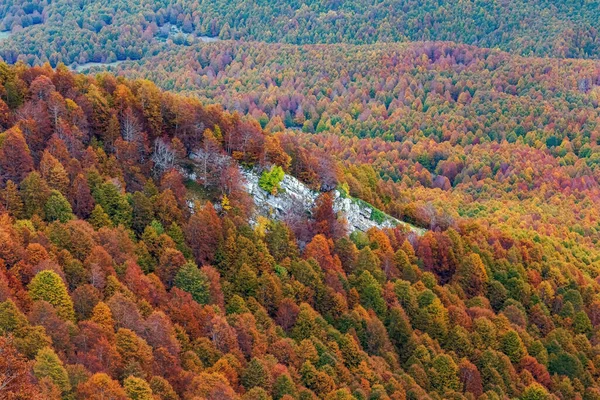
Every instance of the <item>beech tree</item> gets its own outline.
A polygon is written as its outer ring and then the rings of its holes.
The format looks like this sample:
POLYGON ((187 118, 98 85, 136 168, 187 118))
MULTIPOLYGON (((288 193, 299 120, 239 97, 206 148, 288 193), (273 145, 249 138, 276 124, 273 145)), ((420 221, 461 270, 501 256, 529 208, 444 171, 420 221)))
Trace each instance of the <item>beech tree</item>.
POLYGON ((34 169, 33 160, 26 142, 19 128, 14 128, 7 131, 3 134, 3 139, 0 146, 0 176, 3 186, 9 179, 15 183, 18 184, 34 169))
POLYGON ((84 383, 79 386, 78 391, 79 395, 87 399, 98 400, 102 400, 108 398, 116 400, 127 400, 127 394, 117 381, 113 380, 106 373, 98 373, 93 375, 84 383))
POLYGON ((197 263, 200 265, 209 264, 213 261, 218 247, 222 244, 223 239, 221 222, 212 204, 208 203, 202 206, 197 202, 195 212, 191 217, 185 226, 184 231, 186 238, 188 244, 192 250, 197 263))
POLYGON ((73 303, 64 283, 60 276, 54 272, 49 270, 43 270, 36 274, 29 284, 29 294, 32 300, 42 300, 46 301, 55 307, 59 316, 67 320, 74 320, 74 312, 73 303))
POLYGON ((45 348, 38 351, 33 369, 35 375, 37 379, 49 378, 61 391, 63 393, 70 391, 71 387, 68 375, 61 361, 51 348, 45 348))
MULTIPOLYGON (((0 196, 0 398, 184 398, 428 398, 595 398, 598 392, 595 347, 600 316, 595 213, 598 129, 595 63, 532 61, 525 66, 504 53, 444 43, 397 46, 388 43, 367 56, 358 50, 347 60, 347 46, 331 47, 331 54, 347 61, 343 67, 307 46, 302 53, 278 44, 278 59, 300 66, 281 79, 279 69, 258 71, 276 84, 254 96, 236 90, 229 100, 240 110, 239 116, 192 98, 183 98, 110 74, 74 75, 62 68, 0 65, 0 94, 8 109, 0 119, 3 129, 19 129, 34 163, 21 182, 5 180, 0 196), (275 160, 317 191, 335 188, 395 216, 431 228, 425 232, 404 225, 337 236, 331 196, 322 195, 311 216, 298 206, 281 222, 262 216, 255 220, 240 184, 239 163, 263 169, 275 160), (182 171, 191 168, 203 173, 202 159, 185 158, 201 147, 225 162, 212 182, 185 182, 182 171), (153 176, 149 136, 164 139, 175 154, 174 168, 153 176), (120 138, 127 112, 139 123, 140 130, 131 142, 120 138), (287 128, 318 126, 319 135, 287 128), (303 84, 319 81, 318 93, 303 84), (201 134, 214 139, 206 148, 201 134), (188 198, 203 199, 190 208, 188 198), (307 75, 304 70, 329 72, 307 75)), ((270 45, 249 44, 261 57, 232 42, 202 47, 192 59, 208 94, 242 82, 249 66, 261 66, 271 58, 270 45)), ((149 26, 138 34, 151 38, 165 21, 185 20, 172 6, 166 14, 157 9, 143 15, 149 26)), ((195 84, 183 74, 172 85, 195 84)), ((27 19, 31 12, 20 11, 9 18, 27 19)), ((101 17, 97 25, 114 26, 101 17)))
POLYGON ((194 300, 201 304, 207 304, 210 298, 209 285, 208 279, 205 275, 194 263, 188 262, 182 266, 176 274, 174 282, 175 286, 191 294, 194 300))

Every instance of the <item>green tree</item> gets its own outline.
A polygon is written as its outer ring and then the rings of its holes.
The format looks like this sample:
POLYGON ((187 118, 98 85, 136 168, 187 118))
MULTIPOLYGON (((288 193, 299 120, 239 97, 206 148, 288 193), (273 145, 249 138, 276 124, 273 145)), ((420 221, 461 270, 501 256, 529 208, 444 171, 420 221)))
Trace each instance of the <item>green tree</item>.
POLYGON ((480 295, 483 291, 488 280, 486 269, 479 255, 475 253, 473 253, 466 257, 464 261, 458 265, 454 278, 457 283, 462 287, 467 296, 471 297, 480 295))
POLYGON ((186 245, 184 233, 181 227, 177 223, 173 223, 168 229, 166 233, 174 241, 176 245, 178 250, 184 255, 186 259, 191 258, 193 255, 191 249, 186 245))
POLYGON ((162 400, 180 400, 177 394, 171 385, 167 380, 163 378, 158 376, 154 376, 150 381, 150 386, 154 395, 159 397, 162 400))
POLYGON ((377 280, 372 276, 370 272, 365 270, 361 273, 356 282, 356 288, 360 296, 361 304, 367 309, 372 309, 380 316, 385 314, 386 308, 386 303, 383 297, 383 290, 377 280))
POLYGON ((195 301, 201 304, 207 304, 210 299, 209 283, 208 279, 202 271, 192 262, 188 262, 180 268, 175 277, 174 283, 176 287, 189 293, 190 293, 195 301))
POLYGON ((380 266, 380 260, 374 252, 367 246, 360 250, 357 258, 355 270, 355 274, 358 276, 364 271, 369 271, 372 276, 380 283, 383 283, 385 280, 385 275, 380 266))
POLYGON ((43 270, 36 274, 29 284, 29 295, 33 301, 43 300, 53 305, 56 309, 58 315, 64 319, 70 320, 74 320, 74 309, 72 300, 68 293, 65 285, 59 275, 52 271, 48 270, 43 270))
POLYGON ((35 214, 43 217, 44 211, 44 207, 48 198, 50 195, 50 190, 46 182, 37 171, 33 171, 20 183, 20 191, 24 206, 24 210, 25 216, 29 218, 35 214))
POLYGON ((154 210, 152 202, 143 192, 137 191, 131 195, 130 199, 132 207, 132 228, 139 236, 143 233, 145 228, 154 218, 154 210))
POLYGON ((234 278, 234 285, 237 293, 243 296, 254 296, 258 287, 258 279, 256 273, 248 264, 244 263, 241 267, 236 274, 234 278))
POLYGON ((388 317, 387 328, 389 337, 392 343, 396 348, 402 360, 406 360, 414 348, 414 344, 412 340, 412 327, 408 318, 404 310, 401 307, 397 306, 391 308, 388 317))
POLYGON ((552 374, 564 375, 570 378, 578 377, 582 375, 584 370, 583 366, 580 360, 575 356, 563 351, 558 354, 554 354, 549 357, 549 362, 548 371, 552 374))
POLYGON ((88 221, 95 229, 99 229, 103 227, 112 227, 112 222, 108 214, 104 212, 104 210, 100 204, 96 204, 92 212, 88 221))
MULTIPOLYGON (((151 367, 153 360, 152 349, 145 340, 139 337, 136 333, 131 330, 123 328, 120 328, 115 335, 115 343, 116 349, 122 358, 125 365, 133 366, 137 368, 147 369, 151 367)), ((135 372, 140 372, 139 370, 135 372)))
POLYGON ((279 166, 275 165, 269 170, 264 170, 259 180, 259 186, 264 190, 271 194, 275 195, 280 189, 280 184, 283 179, 285 175, 284 170, 279 166))
POLYGON ((356 342, 353 336, 349 334, 346 334, 339 338, 339 347, 341 352, 343 356, 344 361, 348 367, 353 368, 357 367, 363 359, 363 356, 360 350, 359 346, 356 342))
POLYGON ((575 314, 573 321, 573 328, 576 333, 583 334, 589 334, 593 332, 593 327, 591 321, 588 316, 584 311, 580 311, 575 314))
POLYGON ((296 398, 297 396, 297 390, 295 385, 291 377, 287 374, 282 374, 278 376, 274 383, 273 388, 273 396, 275 400, 279 400, 286 395, 296 398))
POLYGON ((73 215, 71 206, 67 199, 57 190, 52 190, 50 195, 44 207, 46 220, 51 222, 54 221, 59 221, 63 223, 73 219, 73 215))
POLYGON ((146 380, 133 376, 128 376, 124 381, 123 386, 128 398, 132 400, 154 400, 152 389, 146 380))
POLYGON ((249 390, 255 387, 269 388, 270 381, 269 383, 270 378, 267 370, 261 361, 257 358, 253 358, 248 364, 241 377, 241 382, 245 389, 249 390))
POLYGON ((126 227, 130 227, 132 216, 132 208, 128 201, 126 196, 120 193, 116 185, 110 182, 107 182, 95 188, 92 193, 97 204, 101 205, 103 209, 109 216, 114 225, 122 225, 126 227))
POLYGON ((9 299, 9 300, 0 303, 0 334, 5 335, 8 333, 16 333, 22 330, 29 325, 29 323, 26 317, 17 307, 13 301, 9 299))
POLYGON ((443 354, 437 356, 432 360, 432 364, 430 376, 432 387, 440 393, 443 393, 448 390, 459 390, 459 379, 457 375, 458 368, 450 356, 443 354))
POLYGON ((71 387, 68 374, 62 362, 56 354, 49 346, 38 351, 33 368, 34 374, 38 379, 48 378, 64 393, 70 391, 71 387))
POLYGON ((516 331, 512 330, 502 336, 500 345, 501 347, 501 351, 508 356, 512 363, 518 363, 526 354, 526 350, 524 345, 520 337, 516 331))
POLYGON ((547 400, 551 398, 545 388, 541 385, 537 383, 533 383, 525 389, 519 399, 522 400, 547 400))
POLYGON ((41 326, 31 326, 24 314, 20 312, 16 305, 10 300, 7 301, 0 303, 0 335, 5 336, 9 334, 14 337, 14 343, 19 352, 24 354, 29 358, 35 357, 39 350, 52 344, 51 339, 46 335, 45 328, 41 326))
POLYGON ((314 335, 318 337, 319 331, 320 333, 319 325, 317 321, 318 314, 306 303, 302 303, 300 306, 300 311, 296 319, 296 322, 292 331, 292 337, 298 341, 309 338, 314 335))

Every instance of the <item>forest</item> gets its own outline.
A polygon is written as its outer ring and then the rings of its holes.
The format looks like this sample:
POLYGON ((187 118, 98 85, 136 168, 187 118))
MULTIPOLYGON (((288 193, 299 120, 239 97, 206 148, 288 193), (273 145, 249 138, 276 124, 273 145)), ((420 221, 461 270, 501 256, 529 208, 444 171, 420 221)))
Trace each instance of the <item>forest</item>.
POLYGON ((349 193, 370 203, 395 216, 429 228, 446 227, 459 217, 481 218, 492 224, 510 225, 512 229, 530 228, 548 234, 574 238, 580 243, 597 244, 599 226, 597 207, 591 207, 598 198, 600 177, 598 168, 599 146, 598 105, 600 98, 600 62, 588 60, 564 60, 515 56, 499 51, 438 42, 370 46, 328 45, 325 53, 320 46, 299 46, 221 42, 165 52, 162 56, 120 65, 115 72, 128 78, 146 78, 158 83, 162 88, 195 96, 208 103, 219 103, 227 110, 253 116, 265 130, 282 134, 305 145, 316 145, 342 163, 349 193))
POLYGON ((600 400, 600 0, 421 0, 260 0, 0 0, 0 400, 600 400), (295 177, 314 195, 314 204, 261 213, 245 179, 251 171, 265 197, 283 195, 282 178, 295 177), (364 206, 374 222, 390 216, 409 225, 355 230, 342 211, 333 208, 338 196, 364 206))
MULTIPOLYGON (((340 141, 358 141, 367 147, 344 160, 330 150, 339 145, 332 136, 279 131, 246 114, 224 111, 222 106, 163 91, 148 80, 130 80, 103 72, 93 77, 70 72, 64 65, 32 67, 0 64, 0 298, 0 397, 10 399, 410 399, 600 399, 600 255, 596 243, 594 210, 552 215, 561 199, 582 207, 598 186, 585 156, 597 144, 590 140, 549 152, 547 139, 536 139, 536 133, 501 141, 482 130, 463 142, 469 156, 497 165, 496 171, 482 164, 480 182, 473 161, 451 179, 458 196, 494 196, 494 185, 512 185, 527 207, 547 209, 511 220, 510 213, 524 210, 505 210, 504 218, 482 206, 483 217, 447 215, 428 199, 448 191, 423 184, 414 187, 413 213, 429 211, 428 230, 422 237, 398 228, 346 234, 344 220, 331 209, 331 194, 324 190, 310 215, 292 220, 252 220, 252 203, 241 188, 240 168, 277 166, 316 188, 340 187, 355 193, 402 196, 407 180, 382 179, 362 158, 381 148, 411 154, 411 149, 382 139, 368 143, 352 134, 338 136, 340 141), (502 159, 548 165, 542 171, 554 180, 543 185, 533 173, 507 164, 502 159), (554 223, 555 218, 577 218, 582 231, 554 223), (206 158, 206 170, 189 162, 191 152, 206 158), (196 181, 190 182, 187 170, 199 168, 196 181), (540 204, 540 194, 547 196, 549 206, 540 204), (578 168, 590 174, 577 177, 578 168)), ((431 134, 431 139, 412 144, 423 163, 410 161, 405 179, 416 179, 430 170, 422 155, 454 140, 451 135, 431 134)), ((572 121, 557 112, 555 119, 523 115, 523 124, 546 122, 548 130, 561 123, 594 131, 586 113, 572 121)), ((585 104, 588 94, 570 94, 585 104)), ((539 99, 549 89, 541 85, 539 99)), ((554 78, 544 85, 561 85, 554 78)))
POLYGON ((599 0, 507 0, 503 1, 383 0, 328 1, 316 0, 305 1, 271 0, 266 1, 188 0, 94 0, 3 0, 0 4, 0 31, 12 32, 11 37, 1 43, 0 56, 10 64, 22 59, 32 65, 48 62, 55 67, 60 61, 68 65, 130 59, 135 60, 154 55, 175 45, 185 45, 199 42, 199 36, 217 37, 221 39, 296 44, 340 43, 361 44, 419 41, 449 41, 505 50, 517 55, 580 58, 598 58, 600 47, 598 12, 600 4, 599 0))

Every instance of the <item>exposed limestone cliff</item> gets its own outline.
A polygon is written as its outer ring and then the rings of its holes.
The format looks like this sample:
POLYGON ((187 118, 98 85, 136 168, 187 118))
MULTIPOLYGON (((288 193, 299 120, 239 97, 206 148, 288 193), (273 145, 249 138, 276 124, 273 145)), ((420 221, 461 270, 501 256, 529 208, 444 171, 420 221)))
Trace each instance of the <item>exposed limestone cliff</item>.
MULTIPOLYGON (((310 189, 296 178, 286 174, 280 185, 282 190, 276 195, 269 194, 258 185, 260 177, 255 171, 241 169, 242 173, 246 179, 246 188, 253 198, 259 215, 282 219, 289 210, 300 207, 306 212, 310 212, 314 205, 319 193, 310 189)), ((334 193, 334 211, 340 213, 348 222, 349 231, 366 231, 372 227, 383 228, 404 225, 412 231, 420 235, 424 233, 424 229, 415 227, 385 214, 362 201, 348 197, 343 197, 337 189, 334 193)))
MULTIPOLYGON (((240 171, 245 179, 244 183, 248 192, 254 200, 257 215, 278 219, 283 219, 292 210, 300 210, 305 213, 310 213, 320 192, 311 189, 294 177, 286 174, 280 184, 281 189, 277 195, 273 195, 262 189, 259 185, 260 175, 254 170, 245 169, 240 167, 240 171)), ((364 232, 373 227, 382 228, 388 228, 402 225, 418 235, 422 235, 426 230, 401 221, 374 208, 370 204, 358 199, 342 196, 339 190, 334 190, 334 210, 347 220, 350 233, 358 230, 364 232)), ((206 159, 201 156, 202 150, 189 157, 201 170, 201 160, 206 159)), ((209 162, 231 162, 230 157, 221 155, 209 162)), ((197 171, 190 172, 183 171, 188 179, 195 180, 197 176, 197 171)))

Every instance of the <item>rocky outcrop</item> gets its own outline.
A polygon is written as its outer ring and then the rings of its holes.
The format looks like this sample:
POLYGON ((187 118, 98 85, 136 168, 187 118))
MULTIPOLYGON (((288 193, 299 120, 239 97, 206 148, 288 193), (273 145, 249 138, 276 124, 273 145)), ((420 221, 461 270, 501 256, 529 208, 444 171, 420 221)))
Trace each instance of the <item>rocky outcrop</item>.
MULTIPOLYGON (((312 190, 292 176, 286 174, 280 184, 281 189, 278 194, 272 195, 261 188, 258 183, 260 177, 255 171, 242 169, 241 171, 246 180, 246 188, 249 194, 253 197, 258 214, 277 219, 282 219, 293 210, 309 213, 313 207, 320 192, 312 190)), ((334 211, 346 218, 350 232, 359 231, 366 231, 373 227, 380 228, 389 228, 404 225, 410 230, 420 235, 424 233, 424 229, 415 227, 385 214, 362 201, 348 197, 343 197, 339 191, 334 190, 334 211)))
MULTIPOLYGON (((283 219, 291 213, 310 214, 320 193, 311 189, 293 176, 286 174, 280 184, 281 190, 275 195, 268 193, 259 186, 260 176, 256 170, 240 168, 240 172, 244 176, 246 189, 253 199, 256 207, 256 214, 275 219, 283 219)), ((374 208, 369 204, 358 199, 342 196, 339 190, 335 190, 333 207, 335 212, 340 214, 347 220, 350 233, 358 230, 364 232, 373 227, 380 228, 390 228, 402 225, 418 235, 422 235, 426 230, 401 221, 374 208)), ((206 159, 201 150, 191 155, 190 159, 196 166, 192 171, 182 170, 187 179, 195 180, 202 164, 206 159)), ((228 163, 233 162, 230 157, 223 155, 214 155, 210 162, 228 163)))

